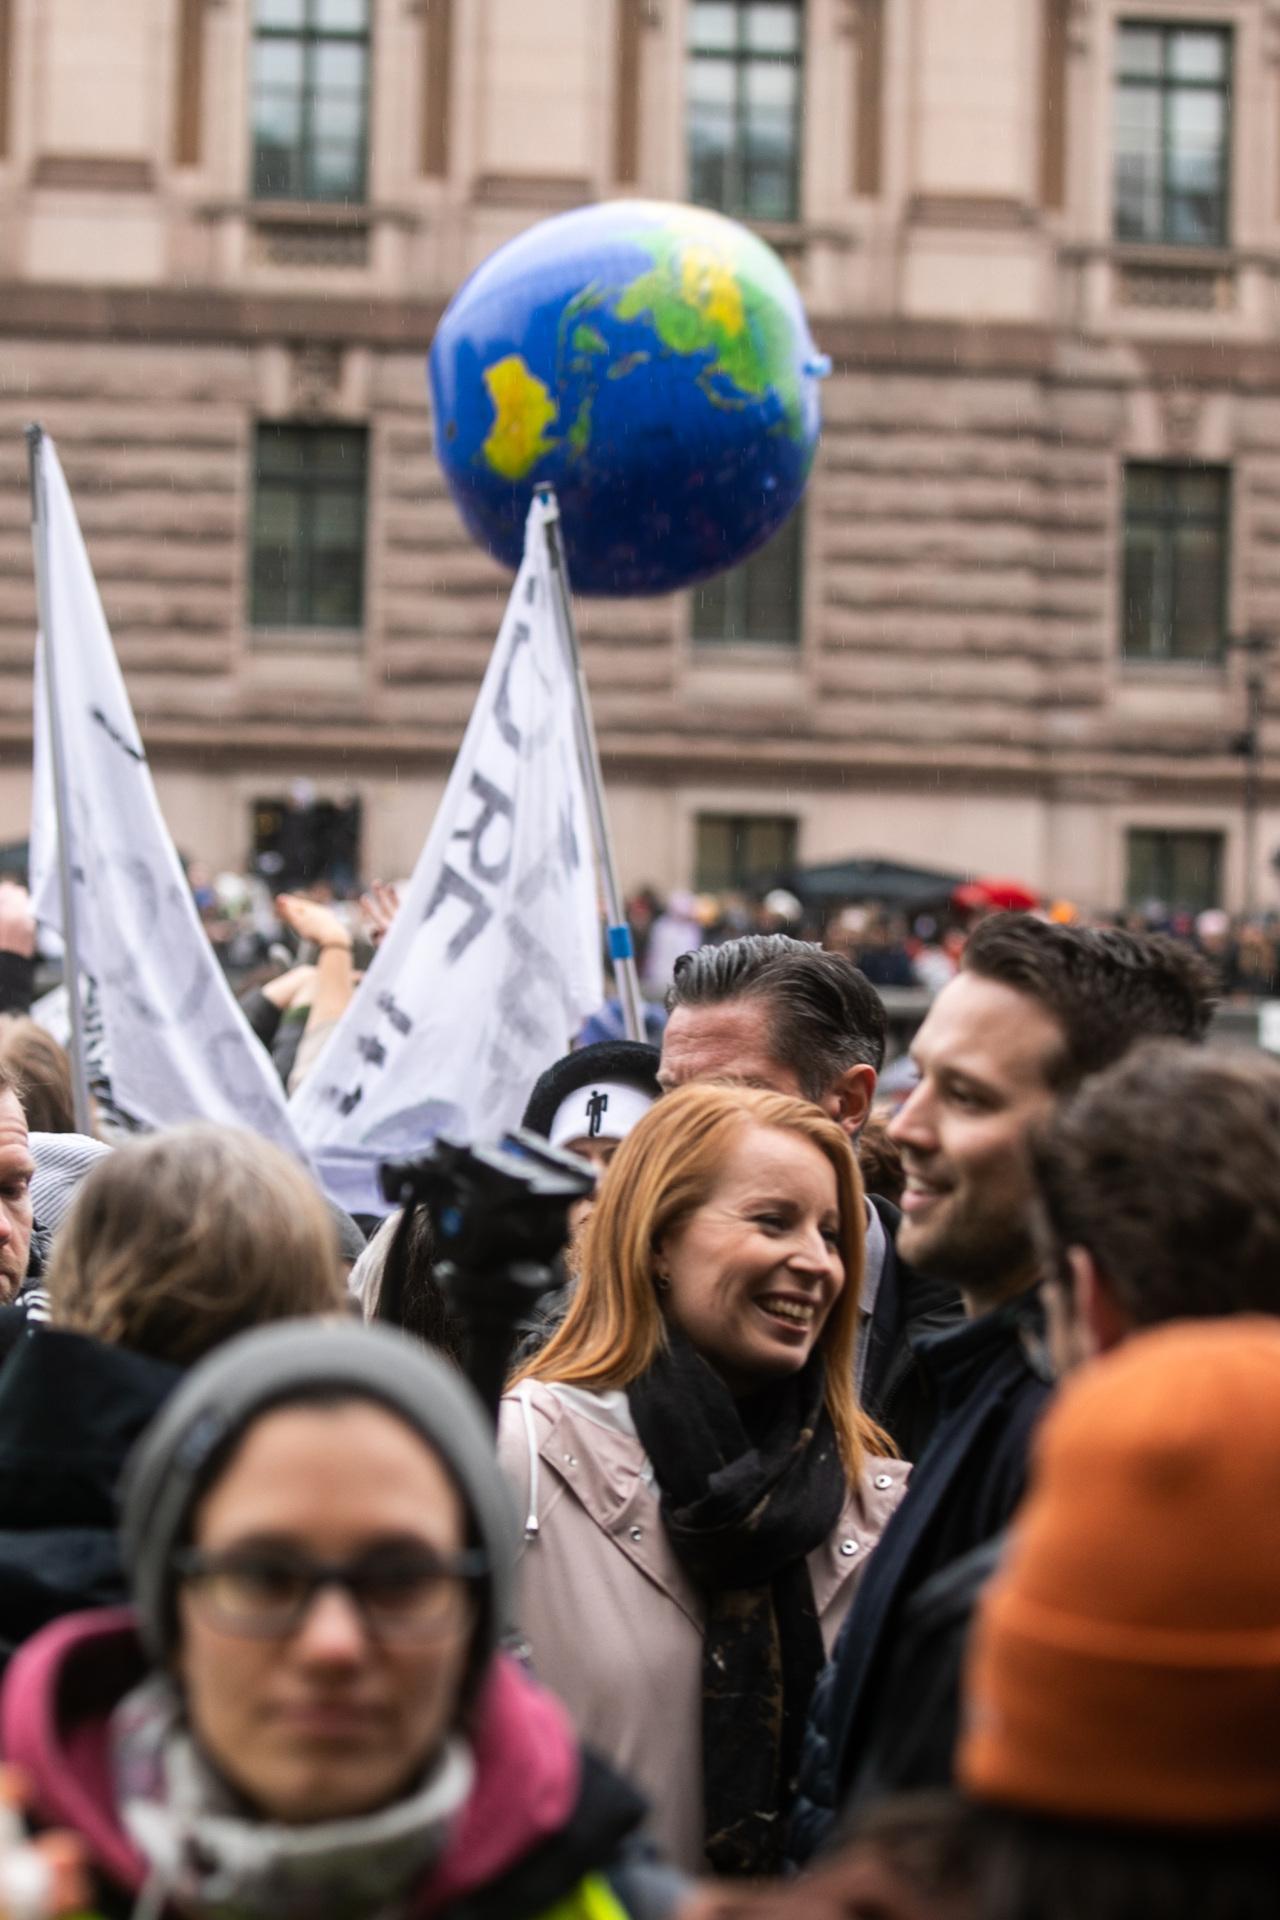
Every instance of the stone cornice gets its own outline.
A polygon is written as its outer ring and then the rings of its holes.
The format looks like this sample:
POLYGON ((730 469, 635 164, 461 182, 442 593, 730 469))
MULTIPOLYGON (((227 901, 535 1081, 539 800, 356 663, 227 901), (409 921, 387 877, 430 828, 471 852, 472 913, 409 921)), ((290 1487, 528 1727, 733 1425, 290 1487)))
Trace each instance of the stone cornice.
MULTIPOLYGON (((310 296, 284 291, 114 287, 8 282, 0 300, 0 338, 30 337, 132 343, 258 346, 272 340, 365 346, 390 352, 422 353, 444 309, 441 302, 368 295, 310 296)), ((1049 378, 1087 386, 1095 383, 1087 365, 1091 348, 1114 361, 1118 349, 1127 358, 1127 384, 1180 382, 1219 388, 1280 391, 1280 342, 1174 338, 1095 341, 1035 324, 974 325, 958 321, 879 318, 827 319, 813 317, 817 342, 843 373, 883 368, 954 375, 983 374, 1049 378), (1058 358, 1069 347, 1073 365, 1065 369, 1058 358)), ((1114 384, 1114 374, 1099 362, 1097 384, 1114 384)))

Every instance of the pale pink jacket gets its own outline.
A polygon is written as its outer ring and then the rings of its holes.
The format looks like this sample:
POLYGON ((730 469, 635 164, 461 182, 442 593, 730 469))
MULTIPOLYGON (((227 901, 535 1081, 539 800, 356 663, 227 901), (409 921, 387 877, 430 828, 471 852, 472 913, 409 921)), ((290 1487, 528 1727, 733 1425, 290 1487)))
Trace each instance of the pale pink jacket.
MULTIPOLYGON (((635 1783, 652 1804, 650 1832, 669 1859, 691 1873, 705 1871, 701 1779, 702 1603, 667 1542, 649 1464, 631 1422, 625 1396, 526 1382, 502 1402, 499 1455, 516 1491, 524 1534, 518 1619, 538 1678, 568 1704, 582 1739, 635 1783)), ((909 1469, 904 1462, 869 1460, 861 1486, 851 1493, 834 1534, 808 1560, 824 1640, 829 1653, 871 1551, 905 1489, 909 1469)))

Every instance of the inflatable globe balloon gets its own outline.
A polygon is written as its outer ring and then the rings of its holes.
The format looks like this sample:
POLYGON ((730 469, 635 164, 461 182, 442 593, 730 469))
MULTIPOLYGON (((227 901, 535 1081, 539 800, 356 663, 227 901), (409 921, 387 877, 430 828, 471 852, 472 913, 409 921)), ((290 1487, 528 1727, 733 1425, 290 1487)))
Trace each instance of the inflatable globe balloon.
POLYGON ((708 209, 625 200, 588 207, 545 220, 497 251, 463 285, 442 318, 428 357, 437 453, 469 533, 511 569, 520 563, 527 510, 535 487, 550 482, 558 497, 572 587, 585 595, 654 595, 682 588, 737 564, 771 537, 798 503, 810 470, 819 431, 819 380, 830 368, 814 346, 795 285, 774 250, 741 225, 708 209))

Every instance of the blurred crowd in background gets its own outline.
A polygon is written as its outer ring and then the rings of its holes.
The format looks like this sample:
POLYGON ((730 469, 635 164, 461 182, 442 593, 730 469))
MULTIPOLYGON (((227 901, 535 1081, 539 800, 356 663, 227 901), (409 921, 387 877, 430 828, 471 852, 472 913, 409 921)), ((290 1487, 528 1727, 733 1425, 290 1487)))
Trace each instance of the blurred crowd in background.
MULTIPOLYGON (((1121 927, 1132 932, 1162 932, 1184 941, 1201 953, 1215 971, 1223 997, 1242 1001, 1280 993, 1280 909, 1246 917, 1212 907, 1196 913, 1154 900, 1112 913, 1090 912, 1068 900, 1044 900, 1013 882, 973 881, 924 911, 894 908, 872 899, 842 902, 808 899, 782 886, 757 894, 674 891, 666 897, 645 885, 626 901, 643 983, 656 1001, 665 991, 679 953, 758 932, 784 932, 848 955, 878 988, 937 992, 956 973, 965 940, 975 924, 991 912, 1009 908, 1039 911, 1055 923, 1121 927)), ((262 877, 231 872, 215 873, 197 861, 187 869, 206 930, 229 975, 239 985, 249 985, 294 959, 296 945, 275 906, 275 897, 262 877)), ((357 886, 344 898, 327 882, 299 885, 297 891, 333 907, 355 939, 358 959, 367 956, 382 927, 377 917, 370 921, 357 886)))

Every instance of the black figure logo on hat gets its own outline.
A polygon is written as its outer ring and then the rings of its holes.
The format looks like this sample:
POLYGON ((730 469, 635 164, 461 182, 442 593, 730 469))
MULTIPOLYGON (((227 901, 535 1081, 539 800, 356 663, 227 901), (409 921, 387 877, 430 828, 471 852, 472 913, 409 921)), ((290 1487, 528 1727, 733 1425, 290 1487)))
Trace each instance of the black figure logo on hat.
POLYGON ((593 1139, 600 1135, 602 1119, 609 1105, 609 1095, 598 1090, 594 1090, 588 1099, 586 1111, 589 1122, 588 1138, 593 1139))

